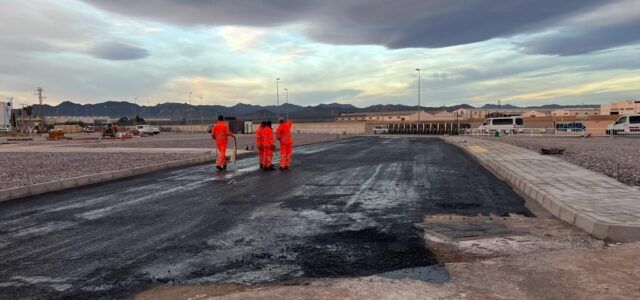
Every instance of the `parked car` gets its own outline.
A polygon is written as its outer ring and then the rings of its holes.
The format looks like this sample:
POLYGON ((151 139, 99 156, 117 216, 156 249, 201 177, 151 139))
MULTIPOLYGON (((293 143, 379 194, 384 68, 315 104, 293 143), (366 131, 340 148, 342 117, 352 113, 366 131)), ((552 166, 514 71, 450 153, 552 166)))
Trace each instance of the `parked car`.
POLYGON ((479 127, 480 131, 487 133, 498 131, 503 132, 522 132, 524 128, 524 122, 523 118, 518 116, 512 117, 500 117, 490 118, 486 119, 484 123, 479 127))
POLYGON ((11 130, 9 126, 4 126, 0 127, 0 132, 4 132, 7 133, 11 132, 11 130))
POLYGON ((586 126, 583 124, 579 122, 570 122, 568 123, 556 123, 555 129, 558 131, 572 132, 573 131, 582 131, 586 130, 586 126))
POLYGON ((377 125, 373 127, 373 134, 387 134, 389 131, 388 127, 385 125, 377 125))
POLYGON ((635 134, 640 134, 640 114, 635 114, 631 115, 625 115, 621 116, 616 119, 615 123, 608 125, 606 132, 607 134, 611 135, 624 134, 628 135, 635 134))
POLYGON ((153 133, 156 135, 160 133, 161 132, 160 128, 156 127, 153 128, 153 133))
POLYGON ((94 125, 87 125, 87 126, 83 128, 84 132, 91 133, 95 132, 95 130, 93 126, 94 125))

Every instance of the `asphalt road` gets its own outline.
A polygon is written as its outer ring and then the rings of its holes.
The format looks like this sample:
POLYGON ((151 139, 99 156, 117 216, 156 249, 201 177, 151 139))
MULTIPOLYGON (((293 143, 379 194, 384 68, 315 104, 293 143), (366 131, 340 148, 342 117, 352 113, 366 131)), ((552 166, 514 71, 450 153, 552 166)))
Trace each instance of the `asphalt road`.
POLYGON ((158 283, 242 282, 251 283, 277 281, 300 277, 355 276, 378 274, 396 270, 438 264, 433 255, 423 247, 422 240, 413 230, 412 223, 420 222, 425 214, 452 213, 469 215, 486 214, 528 213, 521 198, 459 149, 437 139, 359 137, 339 141, 295 148, 292 170, 268 172, 258 170, 255 158, 242 159, 226 173, 216 173, 211 164, 164 171, 123 180, 8 202, 0 205, 0 298, 72 298, 127 297, 158 283))

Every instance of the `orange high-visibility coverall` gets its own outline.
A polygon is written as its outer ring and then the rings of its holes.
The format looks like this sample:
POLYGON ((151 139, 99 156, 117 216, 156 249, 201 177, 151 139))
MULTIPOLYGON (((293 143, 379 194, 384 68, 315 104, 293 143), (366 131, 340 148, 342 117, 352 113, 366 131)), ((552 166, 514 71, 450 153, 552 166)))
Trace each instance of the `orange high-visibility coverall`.
POLYGON ((263 124, 259 125, 255 132, 256 144, 257 150, 258 148, 259 163, 261 166, 264 165, 264 148, 262 138, 262 136, 263 124))
POLYGON ((234 136, 229 130, 227 124, 223 121, 218 121, 213 127, 211 133, 212 138, 215 139, 218 151, 218 156, 216 162, 216 166, 221 167, 226 164, 226 149, 228 140, 227 136, 234 136))
POLYGON ((280 143, 280 167, 289 167, 291 160, 292 148, 293 140, 291 134, 291 127, 293 122, 290 119, 286 122, 280 123, 276 131, 276 135, 280 143))
POLYGON ((274 143, 273 130, 270 126, 266 126, 261 130, 262 136, 262 143, 264 150, 264 165, 269 168, 272 164, 273 151, 274 143))

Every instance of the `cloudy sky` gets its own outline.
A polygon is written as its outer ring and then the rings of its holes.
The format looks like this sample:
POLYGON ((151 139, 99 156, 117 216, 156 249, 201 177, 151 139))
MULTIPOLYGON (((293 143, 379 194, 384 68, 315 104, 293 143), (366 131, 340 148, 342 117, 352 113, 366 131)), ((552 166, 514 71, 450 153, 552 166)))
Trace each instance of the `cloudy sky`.
POLYGON ((239 102, 266 105, 275 104, 276 78, 281 77, 280 89, 288 88, 291 102, 303 105, 336 102, 364 106, 376 104, 415 104, 417 97, 417 68, 422 68, 422 105, 435 106, 468 103, 474 105, 501 102, 517 105, 602 103, 618 99, 640 98, 640 0, 393 0, 55 0, 0 0, 0 98, 14 97, 17 103, 34 103, 33 91, 38 85, 46 89, 47 103, 54 104, 67 100, 82 103, 138 99, 139 104, 186 101, 191 90, 195 103, 231 105, 239 102))

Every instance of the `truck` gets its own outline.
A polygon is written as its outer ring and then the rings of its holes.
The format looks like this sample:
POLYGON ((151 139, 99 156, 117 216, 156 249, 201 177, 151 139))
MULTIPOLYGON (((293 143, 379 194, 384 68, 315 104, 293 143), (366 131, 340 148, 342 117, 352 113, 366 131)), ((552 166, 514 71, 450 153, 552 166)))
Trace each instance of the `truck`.
POLYGON ((618 117, 614 123, 607 126, 606 133, 608 135, 640 135, 640 114, 632 114, 630 115, 625 115, 618 117))

